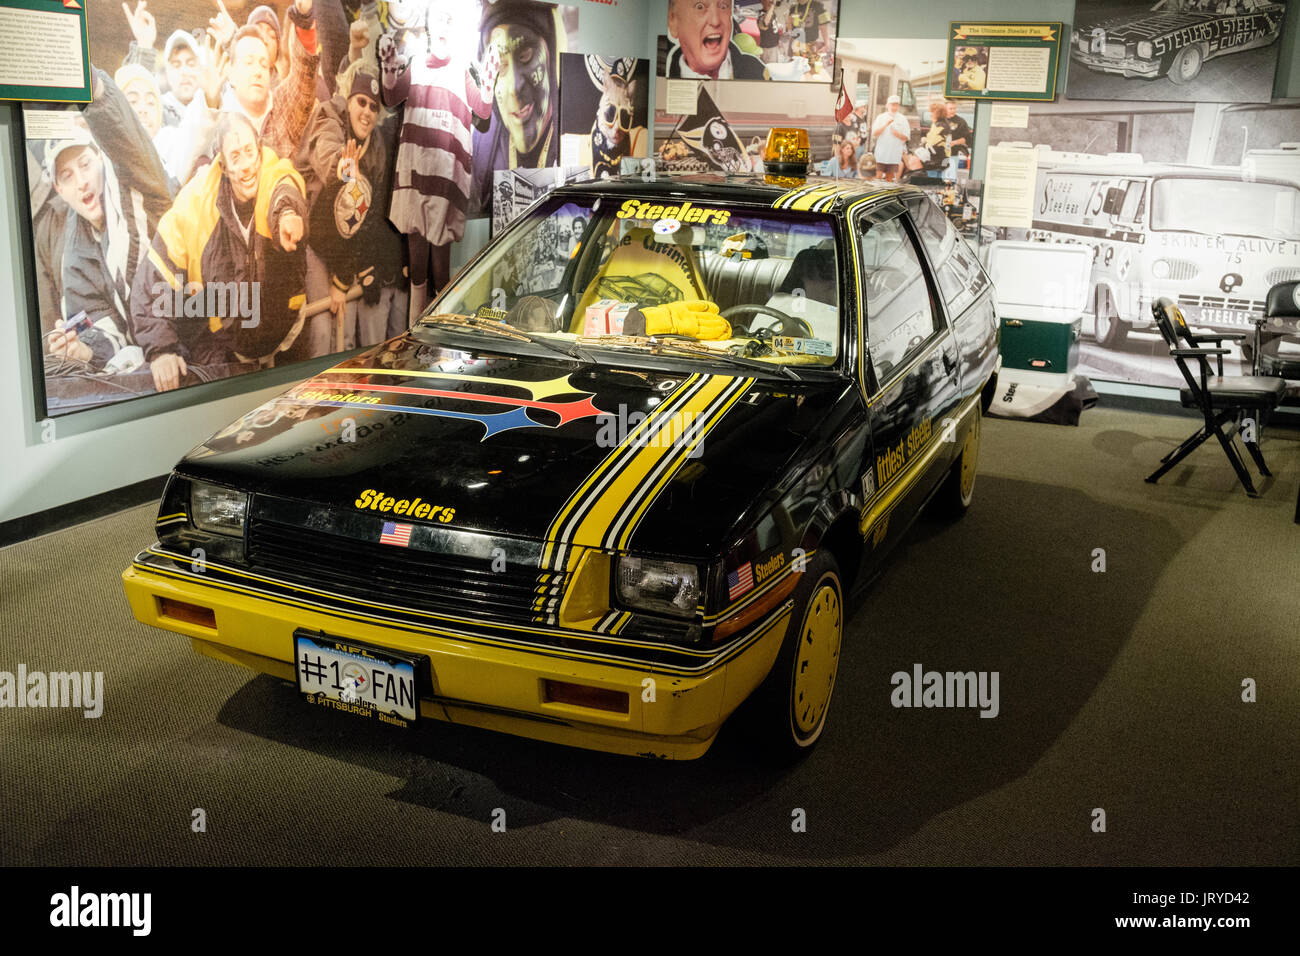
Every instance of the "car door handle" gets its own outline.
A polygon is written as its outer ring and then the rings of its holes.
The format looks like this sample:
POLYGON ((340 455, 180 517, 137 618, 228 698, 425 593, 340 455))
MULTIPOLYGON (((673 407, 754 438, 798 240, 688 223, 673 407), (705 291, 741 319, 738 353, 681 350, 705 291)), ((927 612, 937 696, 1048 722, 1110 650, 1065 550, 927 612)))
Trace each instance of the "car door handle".
POLYGON ((952 373, 956 368, 958 363, 956 357, 944 352, 943 355, 943 363, 945 372, 952 373))

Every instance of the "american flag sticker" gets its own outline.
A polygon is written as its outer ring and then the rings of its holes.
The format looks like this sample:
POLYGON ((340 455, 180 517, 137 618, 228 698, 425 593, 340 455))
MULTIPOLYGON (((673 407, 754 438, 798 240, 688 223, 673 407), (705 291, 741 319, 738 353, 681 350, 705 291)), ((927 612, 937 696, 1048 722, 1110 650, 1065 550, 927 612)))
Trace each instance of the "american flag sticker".
POLYGON ((379 539, 380 543, 405 547, 409 547, 410 538, 413 528, 412 524, 385 522, 379 539))
POLYGON ((752 562, 746 562, 728 574, 727 579, 729 590, 729 600, 733 600, 752 589, 754 585, 752 562))

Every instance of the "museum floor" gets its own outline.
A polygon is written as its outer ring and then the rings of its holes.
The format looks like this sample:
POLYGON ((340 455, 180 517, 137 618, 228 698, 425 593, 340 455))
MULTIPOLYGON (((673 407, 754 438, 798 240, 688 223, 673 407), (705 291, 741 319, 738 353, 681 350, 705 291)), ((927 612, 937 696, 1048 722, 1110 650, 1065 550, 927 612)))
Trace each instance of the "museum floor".
POLYGON ((364 864, 571 863, 1300 864, 1300 526, 1291 523, 1300 475, 1300 433, 1273 429, 1263 447, 1277 476, 1254 502, 1245 497, 1219 449, 1206 446, 1154 488, 1141 479, 1196 424, 1190 419, 1098 407, 1073 428, 988 419, 974 507, 960 523, 922 519, 850 618, 829 726, 818 750, 791 771, 757 769, 727 730, 703 761, 676 765, 594 754, 431 722, 409 733, 301 704, 291 686, 192 654, 186 640, 134 623, 121 590, 119 571, 151 537, 153 506, 137 508, 0 550, 2 670, 104 670, 105 712, 96 721, 67 710, 0 710, 0 864, 364 864), (1000 673, 1000 713, 987 720, 971 709, 894 709, 890 674, 916 665, 935 670, 988 670, 1000 673), (207 832, 191 832, 193 809, 206 810, 207 832), (806 810, 807 832, 791 832, 794 809, 806 810), (1242 702, 1244 678, 1256 681, 1258 702, 1242 702), (1093 808, 1105 809, 1106 832, 1092 832, 1093 808), (489 827, 497 807, 505 810, 506 833, 489 827), (1105 550, 1105 573, 1092 571, 1097 548, 1105 550))

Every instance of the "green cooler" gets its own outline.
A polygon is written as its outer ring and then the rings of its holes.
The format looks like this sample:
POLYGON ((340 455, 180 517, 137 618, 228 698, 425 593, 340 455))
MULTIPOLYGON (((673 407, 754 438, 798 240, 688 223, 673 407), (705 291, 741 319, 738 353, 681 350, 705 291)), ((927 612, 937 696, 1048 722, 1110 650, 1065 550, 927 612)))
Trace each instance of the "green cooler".
POLYGON ((998 379, 1057 388, 1071 388, 1078 362, 1082 318, 1090 294, 1093 251, 1090 246, 1072 243, 997 241, 989 246, 988 271, 995 286, 1001 329, 1002 370, 998 379))

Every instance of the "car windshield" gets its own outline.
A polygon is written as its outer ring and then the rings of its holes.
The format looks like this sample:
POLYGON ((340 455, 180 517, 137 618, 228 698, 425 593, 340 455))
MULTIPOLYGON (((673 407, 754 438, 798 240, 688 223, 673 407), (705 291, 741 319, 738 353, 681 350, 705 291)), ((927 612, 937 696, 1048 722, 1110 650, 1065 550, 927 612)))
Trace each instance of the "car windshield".
POLYGON ((1152 229, 1191 232, 1214 235, 1229 235, 1289 239, 1300 239, 1300 188, 1288 185, 1220 179, 1163 178, 1153 185, 1152 229))
MULTIPOLYGON (((751 208, 677 197, 554 196, 549 198, 512 223, 502 237, 433 304, 420 324, 427 328, 461 327, 481 333, 497 331, 607 362, 611 351, 669 354, 675 361, 736 364, 790 374, 791 368, 834 366, 841 346, 836 236, 829 216, 751 208)), ((508 348, 510 337, 503 333, 500 343, 508 348)))

